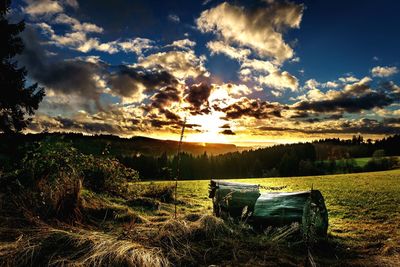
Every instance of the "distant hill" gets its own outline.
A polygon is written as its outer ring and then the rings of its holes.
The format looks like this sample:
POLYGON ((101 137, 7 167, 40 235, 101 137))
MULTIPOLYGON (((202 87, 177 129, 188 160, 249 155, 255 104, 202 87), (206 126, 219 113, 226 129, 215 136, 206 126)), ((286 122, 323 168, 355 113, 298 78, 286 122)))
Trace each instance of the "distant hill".
MULTIPOLYGON (((20 135, 11 138, 20 140, 5 140, 5 138, 10 138, 0 134, 0 139, 1 143, 9 143, 15 141, 15 143, 39 141, 45 138, 55 138, 66 141, 72 142, 74 146, 84 153, 93 154, 102 154, 106 153, 118 156, 130 156, 140 154, 152 156, 158 156, 164 153, 168 155, 173 155, 177 153, 178 146, 179 142, 171 140, 163 140, 152 138, 137 136, 130 138, 122 138, 111 135, 95 135, 91 136, 73 133, 41 133, 39 134, 30 134, 20 135)), ((209 155, 215 155, 246 150, 251 149, 251 147, 239 147, 233 144, 208 143, 182 142, 182 151, 195 155, 200 155, 206 153, 209 155)), ((0 147, 0 154, 1 152, 1 145, 0 147)))
MULTIPOLYGON (((160 155, 164 153, 168 155, 172 155, 177 153, 179 142, 171 140, 163 140, 139 136, 128 139, 128 143, 122 142, 131 146, 132 152, 142 153, 148 155, 160 155)), ((233 144, 207 143, 186 142, 182 142, 182 151, 195 155, 198 155, 206 153, 210 155, 217 155, 226 153, 231 152, 241 151, 247 148, 242 147, 238 147, 233 144)), ((125 148, 121 150, 127 150, 125 148)))

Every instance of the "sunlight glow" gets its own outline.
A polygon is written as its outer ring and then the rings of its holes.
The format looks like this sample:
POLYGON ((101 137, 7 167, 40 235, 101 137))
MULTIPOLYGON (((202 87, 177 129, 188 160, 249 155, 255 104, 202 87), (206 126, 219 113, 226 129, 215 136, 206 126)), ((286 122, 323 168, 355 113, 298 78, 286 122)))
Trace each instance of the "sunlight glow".
POLYGON ((224 125, 226 121, 221 119, 223 112, 213 111, 209 114, 192 116, 187 119, 187 124, 196 124, 200 125, 199 130, 202 132, 198 133, 194 133, 190 135, 185 139, 188 141, 208 143, 226 143, 228 140, 224 135, 220 133, 222 129, 220 127, 224 125))

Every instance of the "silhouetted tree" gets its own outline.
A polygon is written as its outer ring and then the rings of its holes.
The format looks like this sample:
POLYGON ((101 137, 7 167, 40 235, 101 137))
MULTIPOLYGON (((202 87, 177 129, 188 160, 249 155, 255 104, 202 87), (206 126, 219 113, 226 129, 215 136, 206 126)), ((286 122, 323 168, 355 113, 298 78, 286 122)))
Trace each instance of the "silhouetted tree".
POLYGON ((7 133, 19 132, 26 127, 31 119, 25 115, 32 116, 37 108, 39 103, 44 96, 44 89, 35 84, 25 87, 27 71, 24 67, 18 68, 17 63, 13 58, 22 52, 24 46, 22 40, 18 35, 24 30, 25 25, 24 21, 15 24, 9 23, 6 17, 9 10, 10 4, 10 0, 0 0, 0 77, 0 131, 7 133))

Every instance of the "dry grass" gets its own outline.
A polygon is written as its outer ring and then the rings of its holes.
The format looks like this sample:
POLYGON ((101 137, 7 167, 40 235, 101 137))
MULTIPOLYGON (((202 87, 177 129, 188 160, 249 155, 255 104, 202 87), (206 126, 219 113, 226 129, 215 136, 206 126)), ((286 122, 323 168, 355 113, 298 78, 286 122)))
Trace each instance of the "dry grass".
POLYGON ((125 240, 121 240, 103 233, 78 229, 70 229, 69 231, 52 228, 41 228, 39 229, 34 229, 28 232, 21 233, 19 237, 13 242, 4 242, 0 243, 0 260, 1 266, 83 266, 169 266, 168 260, 162 256, 161 250, 154 248, 149 248, 137 243, 125 240))
POLYGON ((143 197, 155 199, 165 203, 170 203, 174 202, 174 186, 171 184, 166 184, 162 185, 158 183, 151 183, 144 185, 141 183, 135 182, 137 183, 132 183, 131 186, 130 190, 132 194, 136 195, 138 197, 143 197))
POLYGON ((152 244, 155 246, 161 247, 165 255, 173 265, 184 266, 197 266, 220 265, 241 266, 250 261, 257 262, 254 266, 271 266, 271 262, 266 262, 266 258, 275 262, 280 262, 282 258, 290 258, 285 252, 287 249, 288 243, 294 240, 299 241, 299 226, 295 225, 279 228, 269 228, 267 232, 261 234, 253 231, 251 227, 243 223, 239 224, 224 221, 221 219, 211 215, 204 215, 202 216, 190 216, 191 221, 183 219, 171 219, 162 224, 156 234, 152 244))

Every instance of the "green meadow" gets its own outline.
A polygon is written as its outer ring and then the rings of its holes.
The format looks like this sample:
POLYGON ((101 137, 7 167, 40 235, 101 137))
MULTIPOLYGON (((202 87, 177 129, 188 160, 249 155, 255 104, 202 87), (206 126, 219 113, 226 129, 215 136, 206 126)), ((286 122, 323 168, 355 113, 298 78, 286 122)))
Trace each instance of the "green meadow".
MULTIPOLYGON (((297 191, 313 189, 322 191, 329 214, 329 231, 330 238, 337 240, 349 254, 352 262, 367 265, 375 265, 387 264, 395 266, 399 264, 400 240, 400 170, 392 170, 390 171, 333 175, 302 177, 276 178, 238 179, 232 181, 260 184, 264 186, 286 186, 285 191, 297 191)), ((209 180, 197 180, 195 181, 179 181, 178 194, 178 199, 187 204, 179 206, 178 215, 184 216, 190 213, 212 213, 212 204, 208 196, 208 190, 209 180)), ((164 185, 171 184, 174 182, 155 182, 164 185)))

